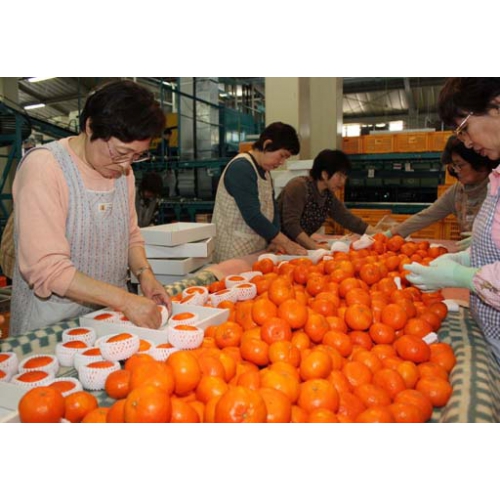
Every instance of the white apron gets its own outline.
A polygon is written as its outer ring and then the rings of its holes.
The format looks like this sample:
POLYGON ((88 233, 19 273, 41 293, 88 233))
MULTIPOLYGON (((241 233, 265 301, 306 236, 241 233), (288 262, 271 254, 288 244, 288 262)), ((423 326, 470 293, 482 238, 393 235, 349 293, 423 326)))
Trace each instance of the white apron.
POLYGON ((234 198, 228 192, 224 184, 225 175, 236 159, 245 158, 251 163, 257 177, 258 194, 261 213, 272 223, 274 216, 273 185, 269 171, 265 175, 265 180, 261 177, 251 156, 245 153, 236 157, 229 163, 219 181, 213 215, 212 221, 216 226, 216 245, 214 259, 216 263, 257 252, 266 249, 267 241, 247 225, 243 218, 234 198))
MULTIPOLYGON (((115 181, 115 189, 104 192, 86 190, 79 171, 65 147, 58 142, 52 142, 42 147, 50 150, 60 165, 69 188, 69 205, 66 226, 66 237, 70 245, 71 259, 77 270, 93 278, 122 288, 126 287, 128 260, 129 228, 129 204, 126 177, 122 176, 115 181)), ((19 269, 17 252, 18 238, 15 231, 16 258, 11 305, 10 335, 18 335, 30 330, 42 328, 58 322, 86 314, 99 306, 79 303, 53 294, 49 297, 44 299, 37 297, 22 276, 19 269)), ((26 154, 31 154, 39 148, 35 148, 26 154)), ((20 162, 18 169, 23 166, 20 162)))

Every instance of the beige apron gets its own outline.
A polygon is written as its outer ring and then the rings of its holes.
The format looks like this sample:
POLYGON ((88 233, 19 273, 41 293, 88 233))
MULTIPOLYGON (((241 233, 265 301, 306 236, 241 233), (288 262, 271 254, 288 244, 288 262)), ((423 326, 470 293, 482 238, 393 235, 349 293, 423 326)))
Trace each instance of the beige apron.
MULTIPOLYGON (((86 189, 77 167, 66 149, 58 142, 52 142, 42 147, 50 150, 62 168, 69 191, 69 206, 66 227, 66 237, 70 245, 71 259, 77 270, 93 278, 122 288, 126 287, 128 260, 129 228, 129 204, 126 178, 123 176, 115 181, 115 188, 111 191, 92 191, 86 189)), ((86 314, 98 306, 87 304, 82 304, 53 294, 44 300, 36 295, 21 275, 17 262, 14 270, 10 330, 10 335, 18 335, 30 330, 42 328, 58 322, 86 314)), ((17 261, 17 233, 15 232, 16 257, 17 261)), ((27 154, 32 154, 35 148, 27 154)), ((18 168, 23 167, 21 162, 18 168)))
POLYGON ((214 260, 219 262, 257 252, 265 249, 268 242, 247 225, 243 218, 234 198, 228 192, 224 184, 225 175, 236 159, 245 158, 252 164, 257 178, 258 194, 261 212, 268 220, 272 222, 274 215, 273 186, 271 175, 267 171, 264 179, 260 176, 251 156, 245 153, 237 156, 229 163, 220 179, 218 186, 212 221, 216 226, 216 244, 214 260))

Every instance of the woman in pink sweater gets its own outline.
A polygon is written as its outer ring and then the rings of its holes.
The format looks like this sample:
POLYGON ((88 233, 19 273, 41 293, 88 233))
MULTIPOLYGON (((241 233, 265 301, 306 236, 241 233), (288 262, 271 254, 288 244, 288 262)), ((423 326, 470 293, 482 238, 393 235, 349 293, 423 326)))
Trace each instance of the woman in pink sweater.
MULTIPOLYGON (((447 287, 460 287, 469 288, 471 292, 471 312, 480 327, 497 359, 500 360, 500 166, 497 166, 488 177, 490 181, 485 200, 473 224, 472 244, 469 250, 455 254, 447 254, 436 259, 427 267, 415 263, 404 267, 412 272, 407 278, 424 291, 447 287)), ((454 133, 465 145, 480 154, 496 161, 500 161, 500 78, 457 78, 448 79, 440 93, 439 100, 440 115, 445 123, 456 128, 454 133)))
POLYGON ((171 305, 168 295, 153 274, 147 260, 135 210, 135 180, 131 165, 146 158, 151 139, 161 134, 165 116, 151 93, 132 81, 119 81, 104 86, 88 97, 80 119, 81 134, 32 149, 19 165, 14 182, 16 266, 13 278, 10 333, 14 335, 83 315, 104 305, 122 311, 135 325, 157 329, 162 321, 157 304, 171 305), (139 278, 144 297, 129 293, 126 287, 128 268, 139 278))

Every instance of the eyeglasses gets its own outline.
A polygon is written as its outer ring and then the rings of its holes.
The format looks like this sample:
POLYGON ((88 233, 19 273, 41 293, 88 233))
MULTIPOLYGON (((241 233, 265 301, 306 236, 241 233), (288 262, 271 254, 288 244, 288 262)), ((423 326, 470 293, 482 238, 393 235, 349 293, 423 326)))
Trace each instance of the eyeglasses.
POLYGON ((132 164, 133 163, 138 163, 146 161, 151 159, 151 154, 148 152, 144 152, 140 154, 125 154, 127 155, 119 154, 114 154, 112 151, 108 141, 105 142, 107 146, 109 155, 113 163, 117 163, 117 164, 125 162, 132 164))
POLYGON ((454 131, 453 133, 457 138, 461 139, 467 131, 467 123, 470 118, 473 114, 473 112, 470 112, 462 121, 454 131))
POLYGON ((468 164, 462 163, 452 163, 448 166, 456 173, 459 173, 462 169, 462 168, 466 166, 468 164))

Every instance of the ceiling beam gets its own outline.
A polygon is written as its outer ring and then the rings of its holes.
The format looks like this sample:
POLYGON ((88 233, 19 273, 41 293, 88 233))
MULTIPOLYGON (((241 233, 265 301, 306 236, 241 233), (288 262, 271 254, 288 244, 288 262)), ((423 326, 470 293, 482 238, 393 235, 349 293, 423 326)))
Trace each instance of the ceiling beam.
MULTIPOLYGON (((368 92, 391 90, 405 90, 405 78, 353 78, 347 77, 343 79, 343 93, 348 94, 368 92)), ((406 79, 408 79, 410 86, 414 88, 418 87, 433 86, 442 86, 447 78, 445 77, 411 77, 406 79)))

